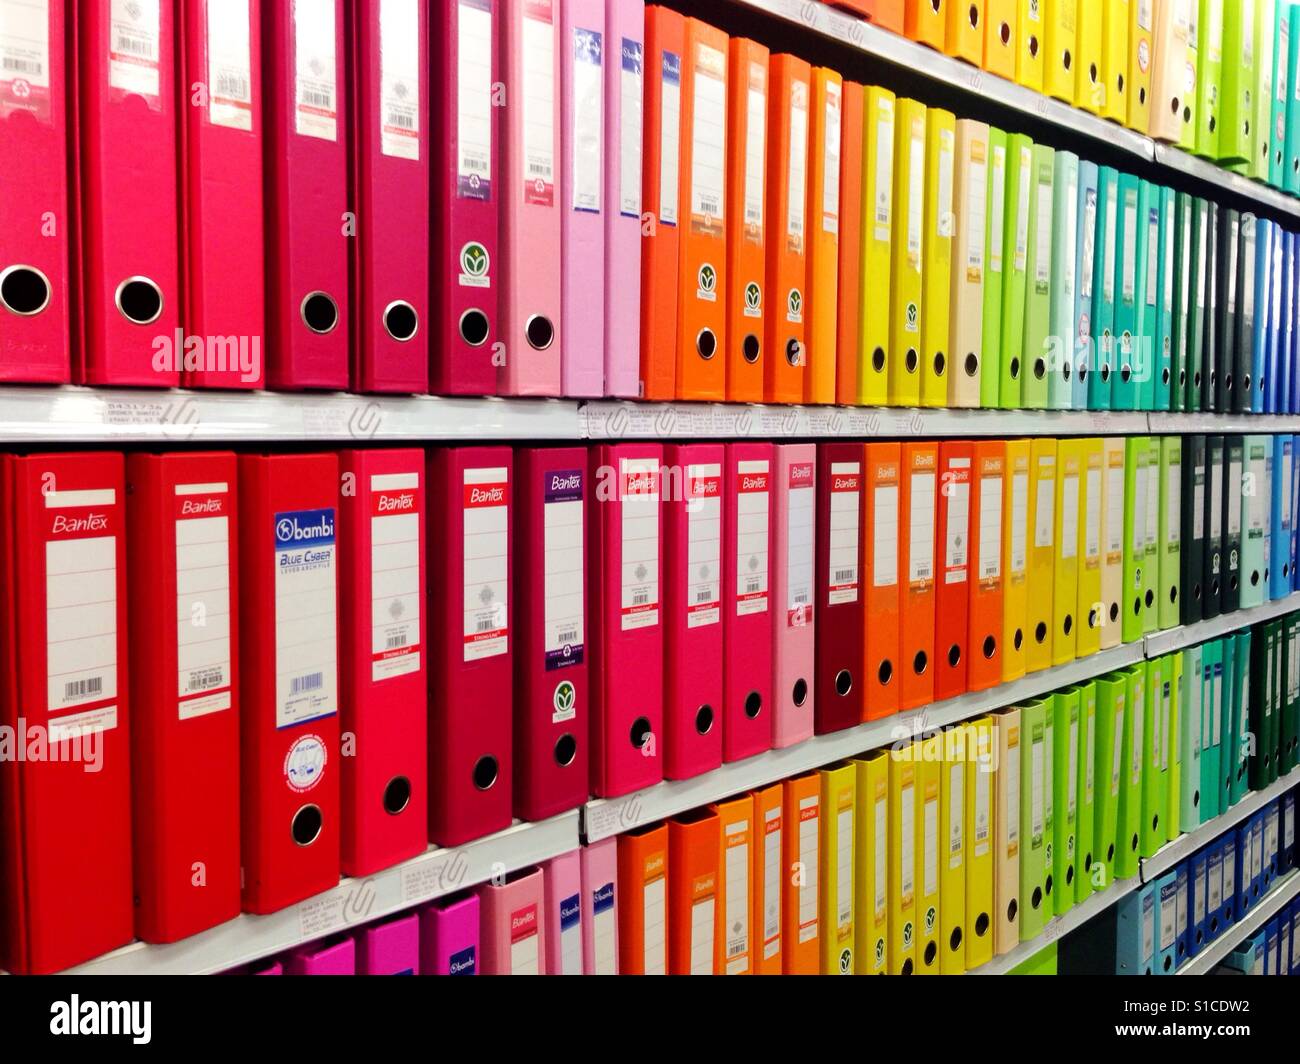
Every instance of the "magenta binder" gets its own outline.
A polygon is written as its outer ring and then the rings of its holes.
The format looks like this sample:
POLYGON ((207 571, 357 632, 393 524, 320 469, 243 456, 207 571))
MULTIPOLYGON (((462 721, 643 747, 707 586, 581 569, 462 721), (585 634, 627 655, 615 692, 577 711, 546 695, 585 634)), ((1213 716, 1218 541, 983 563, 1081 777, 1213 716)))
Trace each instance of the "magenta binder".
POLYGON ((772 618, 771 645, 773 680, 772 712, 773 746, 781 749, 813 736, 813 702, 815 691, 815 586, 816 448, 814 444, 790 444, 775 446, 773 499, 772 618))
POLYGON ((351 325, 348 254, 350 241, 340 230, 348 208, 348 126, 344 0, 298 0, 294 3, 269 3, 264 6, 265 236, 267 264, 267 288, 265 361, 267 385, 277 389, 346 389, 349 381, 349 340, 351 325))
POLYGON ((547 972, 556 975, 582 975, 584 971, 583 944, 581 862, 579 849, 550 859, 543 867, 546 920, 549 931, 546 941, 547 972))
POLYGON ((528 103, 505 108, 502 136, 501 275, 499 340, 504 344, 504 363, 498 370, 498 392, 508 395, 559 395, 561 391, 561 355, 563 339, 561 320, 561 182, 559 172, 562 122, 560 80, 561 60, 559 0, 503 0, 502 35, 506 99, 528 103), (543 116, 530 123, 525 112, 543 114, 550 109, 549 125, 543 116))
POLYGON ((549 932, 544 896, 543 870, 534 867, 511 874, 501 885, 485 884, 480 890, 481 936, 482 973, 489 975, 544 975, 548 973, 546 943, 549 932))
POLYGON ((663 735, 660 739, 667 779, 686 779, 720 766, 723 754, 722 714, 724 689, 723 654, 724 649, 722 547, 726 448, 721 444, 684 444, 669 446, 665 461, 680 487, 664 502, 665 574, 663 735))
POLYGON ((608 838, 581 848, 582 923, 584 975, 616 975, 618 966, 617 915, 617 838, 608 838))
POLYGON ((447 0, 435 6, 433 127, 434 161, 432 230, 434 271, 432 301, 434 332, 430 387, 437 394, 491 394, 496 390, 497 370, 494 358, 499 333, 498 304, 501 271, 498 253, 498 211, 501 189, 498 111, 492 97, 499 78, 499 0, 447 0))
POLYGON ((419 960, 420 947, 419 916, 413 913, 362 929, 357 933, 356 966, 358 975, 420 975, 419 960))
POLYGON ((351 936, 339 940, 325 940, 302 947, 289 955, 285 963, 286 975, 356 975, 356 942, 351 936))
POLYGON ((478 971, 480 902, 477 893, 445 899, 426 908, 420 914, 420 970, 423 975, 475 975, 478 971))
POLYGON ((604 282, 607 295, 604 316, 604 393, 616 397, 637 397, 639 390, 642 118, 645 14, 643 0, 605 0, 606 42, 604 136, 604 223, 605 245, 604 282))
POLYGON ((188 342, 181 383, 186 387, 255 389, 264 386, 265 318, 262 154, 263 150, 261 24, 260 0, 184 0, 179 5, 182 85, 186 101, 181 122, 182 326, 186 336, 205 339, 204 357, 192 366, 188 342), (237 347, 215 345, 210 338, 237 338, 237 347))
POLYGON ((268 964, 264 964, 259 967, 255 966, 248 974, 256 976, 278 976, 284 974, 283 963, 276 961, 268 964))
POLYGON ((738 761, 771 748, 773 740, 772 655, 773 614, 770 578, 772 551, 772 506, 774 451, 772 443, 728 443, 727 448, 723 562, 724 670, 724 706, 722 716, 723 761, 738 761))
POLYGON ((566 0, 561 6, 562 163, 561 200, 562 221, 560 269, 562 276, 562 391, 565 396, 587 397, 603 395, 605 323, 605 291, 604 160, 609 157, 604 142, 603 79, 609 75, 612 53, 605 34, 605 0, 566 0))
POLYGON ((588 508, 589 556, 588 614, 592 626, 590 671, 593 678, 591 708, 591 788, 600 797, 615 797, 663 780, 663 604, 661 600, 663 528, 660 485, 663 449, 658 443, 591 446, 589 456, 592 479, 603 477, 611 498, 588 508))
POLYGON ((0 37, 0 158, 11 161, 0 169, 0 382, 65 383, 70 379, 71 278, 69 268, 68 118, 69 96, 65 55, 65 6, 63 0, 30 6, 12 38, 0 37))
POLYGON ((419 393, 428 389, 430 323, 428 319, 430 224, 428 0, 357 0, 352 9, 354 14, 351 83, 353 95, 353 208, 356 214, 352 244, 353 318, 352 385, 358 392, 419 393))

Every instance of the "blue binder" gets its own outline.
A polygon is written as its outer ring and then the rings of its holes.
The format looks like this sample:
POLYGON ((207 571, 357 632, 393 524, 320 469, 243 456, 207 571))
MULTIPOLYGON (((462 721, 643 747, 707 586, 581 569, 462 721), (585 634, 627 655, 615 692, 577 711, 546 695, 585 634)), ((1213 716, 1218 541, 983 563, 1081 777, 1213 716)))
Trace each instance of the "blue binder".
POLYGON ((1270 335, 1271 307, 1272 241, 1273 222, 1258 217, 1255 222, 1255 257, 1253 309, 1252 357, 1250 368, 1250 395, 1248 403, 1242 404, 1241 408, 1258 413, 1263 411, 1267 350, 1270 335))
POLYGON ((1279 818, 1279 805, 1276 800, 1269 803, 1262 812, 1263 826, 1262 874, 1261 885, 1261 894, 1267 893, 1271 888, 1278 874, 1279 862, 1280 825, 1279 818))
POLYGON ((1154 975, 1172 975, 1177 967, 1177 872, 1170 871, 1155 881, 1157 940, 1155 946, 1154 975))
POLYGON ((1076 245, 1074 332, 1072 347, 1075 363, 1071 403, 1074 409, 1089 409, 1093 375, 1096 363, 1093 324, 1093 306, 1098 257, 1104 246, 1097 239, 1098 211, 1098 166, 1090 161, 1080 160, 1078 167, 1078 217, 1079 235, 1076 245))
POLYGON ((1096 230, 1092 296, 1093 301, 1091 331, 1095 338, 1093 366, 1089 376, 1088 407, 1094 410, 1108 410, 1112 408, 1112 388, 1116 370, 1117 348, 1115 340, 1115 299, 1120 257, 1116 250, 1123 216, 1120 208, 1119 175, 1115 168, 1104 166, 1098 169, 1096 230))
POLYGON ((1284 874, 1297 866, 1296 829, 1296 791, 1292 790, 1283 795, 1281 799, 1282 823, 1282 836, 1279 848, 1279 874, 1284 874))
POLYGON ((1293 581, 1291 558, 1292 526, 1293 520, 1291 505, 1292 482, 1294 473, 1294 439, 1288 435, 1276 435, 1272 437, 1273 443, 1271 517, 1271 533, 1266 564, 1269 574, 1269 598, 1276 599, 1291 593, 1293 581))
MULTIPOLYGON (((1223 899, 1225 869, 1223 865, 1225 839, 1217 839, 1206 848, 1206 907, 1204 945, 1216 940, 1223 931, 1230 917, 1235 901, 1225 906, 1223 899)), ((1227 873, 1230 886, 1232 881, 1232 862, 1230 859, 1227 873)), ((1227 841, 1229 848, 1234 844, 1233 836, 1229 835, 1227 841)))
POLYGON ((1279 931, 1277 915, 1269 920, 1264 929, 1265 947, 1264 975, 1274 975, 1279 974, 1279 931))
POLYGON ((1209 909, 1209 902, 1207 894, 1208 882, 1208 866, 1211 859, 1211 850, 1203 848, 1190 858, 1189 893, 1189 907, 1190 915, 1187 942, 1187 957, 1195 957, 1208 941, 1207 916, 1209 909))
POLYGON ((1252 852, 1253 842, 1254 815, 1250 819, 1237 826, 1233 833, 1234 839, 1233 867, 1234 887, 1233 913, 1235 920, 1240 921, 1251 911, 1257 896, 1259 881, 1253 874, 1254 861, 1252 852))
MULTIPOLYGON (((1300 590, 1300 569, 1296 566, 1300 559, 1300 521, 1296 521, 1296 515, 1300 513, 1300 468, 1300 462, 1293 461, 1291 495, 1292 531, 1290 549, 1293 582, 1292 590, 1300 590)), ((1293 457, 1300 452, 1300 436, 1292 436, 1293 457)), ((1300 338, 1300 329, 1296 335, 1300 338)), ((1297 250, 1300 254, 1300 245, 1297 250)))
POLYGON ((1281 364, 1282 338, 1285 326, 1282 318, 1283 304, 1283 292, 1287 282, 1284 270, 1284 233, 1280 226, 1274 225, 1272 229, 1270 253, 1272 257, 1271 282, 1269 297, 1269 328, 1267 354, 1263 384, 1263 413, 1278 413, 1278 387, 1282 371, 1281 364))
POLYGON ((1295 332, 1292 316, 1296 309, 1295 294, 1296 277, 1295 269, 1296 234, 1288 232, 1282 234, 1282 281, 1280 311, 1281 328, 1278 332, 1277 369, 1275 376, 1275 412, 1281 414, 1292 413, 1291 391, 1293 386, 1292 379, 1295 370, 1293 351, 1295 332))
POLYGON ((1153 975, 1156 932, 1156 907, 1155 884, 1150 882, 1136 892, 1124 896, 1117 904, 1117 924, 1116 975, 1153 975))
POLYGON ((1218 848, 1221 878, 1219 896, 1221 900, 1214 923, 1216 931, 1213 937, 1217 939, 1221 935, 1228 933, 1236 922, 1237 904, 1237 886, 1236 865, 1237 831, 1228 831, 1216 844, 1218 848))
POLYGON ((1175 969, 1183 964, 1189 957, 1190 942, 1192 925, 1191 893, 1192 861, 1184 860, 1177 865, 1175 870, 1176 884, 1176 916, 1177 922, 1175 948, 1175 969))

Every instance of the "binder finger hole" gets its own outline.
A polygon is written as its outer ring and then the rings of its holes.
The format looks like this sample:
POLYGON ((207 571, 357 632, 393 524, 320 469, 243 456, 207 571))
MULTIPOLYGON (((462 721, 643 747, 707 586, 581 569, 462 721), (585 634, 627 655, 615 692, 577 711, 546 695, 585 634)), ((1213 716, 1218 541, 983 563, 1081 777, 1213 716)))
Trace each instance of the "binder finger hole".
POLYGON ((1088 626, 1090 630, 1097 628, 1098 618, 1098 610, 1094 608, 1089 611, 1088 620, 1088 626))
POLYGON ((899 974, 907 976, 913 974, 913 963, 912 958, 909 957, 905 959, 899 974))
POLYGON ((954 644, 950 646, 947 656, 950 667, 955 667, 960 664, 961 658, 961 650, 960 646, 954 644))
POLYGON ((1067 614, 1063 621, 1063 634, 1067 635, 1067 636, 1071 634, 1073 623, 1072 615, 1067 614))
POLYGON ((885 353, 881 347, 876 347, 873 351, 871 358, 872 369, 876 372, 883 372, 885 367, 885 353))
POLYGON ((1129 382, 1132 376, 1132 367, 1128 364, 1123 364, 1120 369, 1120 373, 1121 381, 1125 383, 1129 382))
POLYGON ((1100 373, 1103 383, 1109 382, 1111 371, 1109 363, 1105 363, 1103 362, 1100 369, 1100 373))
POLYGON ((1125 76, 1121 73, 1117 75, 1116 83, 1118 92, 1122 94, 1125 88, 1125 76))
POLYGON ((1200 583, 1194 583, 1192 592, 1194 601, 1200 602, 1202 595, 1202 589, 1200 583))
POLYGON ((1257 586, 1259 582, 1259 573, 1256 569, 1256 571, 1252 571, 1251 575, 1250 580, 1252 587, 1257 586))
POLYGON ((1023 645, 1023 631, 1024 630, 1017 628, 1013 637, 1013 646, 1016 651, 1019 651, 1023 645))
POLYGON ((1138 94, 1139 105, 1145 105, 1147 98, 1147 90, 1145 86, 1140 86, 1138 94))
POLYGON ((1073 865, 1068 865, 1066 871, 1066 878, 1067 886, 1072 885, 1074 877, 1074 870, 1073 865))
POLYGON ((1046 371, 1046 362, 1044 358, 1040 357, 1035 360, 1033 368, 1035 379, 1040 380, 1044 378, 1046 371))
POLYGON ((1196 372, 1193 376, 1193 384, 1195 388, 1199 389, 1201 385, 1202 380, 1200 372, 1196 372))
POLYGON ((1039 47, 1038 38, 1034 35, 1030 35, 1028 39, 1028 47, 1031 57, 1037 57, 1039 47))
POLYGON ((1108 844, 1107 855, 1107 862, 1112 861, 1114 856, 1115 847, 1113 843, 1108 844))
POLYGON ((711 360, 716 352, 717 342, 715 333, 710 329, 701 329, 697 336, 696 341, 697 352, 703 360, 711 360))
POLYGON ((1072 56, 1070 51, 1067 48, 1063 53, 1062 57, 1063 65, 1066 70, 1070 70, 1072 63, 1072 56))
POLYGON ((986 659, 990 659, 995 655, 997 645, 995 636, 990 635, 985 637, 982 648, 983 655, 986 659))
POLYGON ((163 298, 160 288, 151 280, 144 277, 131 277, 120 283, 115 294, 115 303, 120 313, 133 324, 146 325, 153 323, 161 316, 163 309, 163 298))
POLYGON ((751 333, 746 335, 742 342, 742 355, 745 361, 750 364, 756 363, 760 357, 761 349, 761 344, 759 339, 756 335, 751 333))
POLYGON ((566 733, 557 740, 553 752, 556 763, 562 767, 567 767, 573 763, 577 753, 577 740, 573 735, 566 733))
POLYGON ((408 805, 412 795, 412 786, 410 780, 402 775, 391 779, 385 788, 383 796, 383 806, 386 812, 391 815, 397 815, 403 812, 408 805))
POLYGON ((1043 892, 1041 887, 1035 887, 1031 896, 1031 902, 1032 908, 1036 910, 1041 907, 1043 896, 1043 892))
POLYGON ((801 363, 802 346, 797 339, 792 338, 787 341, 785 348, 785 356, 790 366, 799 366, 801 363))
POLYGON ((985 936, 989 928, 990 920, 988 913, 981 913, 977 915, 974 927, 977 937, 981 938, 985 936))
POLYGON ((499 773, 499 767, 496 758, 490 755, 483 755, 476 763, 473 770, 472 776, 475 787, 483 792, 489 789, 496 783, 499 773))
POLYGON ((933 361, 935 376, 942 376, 946 368, 946 359, 943 352, 936 352, 933 361))
POLYGON ((792 691, 792 701, 795 706, 800 707, 806 702, 808 691, 808 686, 807 681, 801 678, 794 683, 792 691))
POLYGON ((1170 371, 1167 367, 1162 369, 1162 384, 1168 385, 1170 379, 1170 371))
POLYGON ((1113 623, 1118 620, 1119 612, 1119 607, 1117 602, 1112 602, 1109 609, 1109 617, 1111 622, 1113 623))
POLYGON ((1169 599, 1171 604, 1175 604, 1177 602, 1178 594, 1178 588, 1175 586, 1170 589, 1169 599))
POLYGON ((695 718, 695 725, 698 735, 705 735, 709 733, 713 727, 715 716, 713 708, 708 703, 700 706, 697 710, 695 718))
POLYGON ((415 336, 418 330, 419 322, 418 315, 413 305, 399 299, 386 307, 383 316, 384 328, 391 337, 400 342, 407 342, 415 336))
POLYGON ((1077 368, 1077 376, 1079 381, 1082 382, 1086 379, 1088 372, 1088 368, 1086 364, 1081 362, 1077 368))
POLYGON ((760 714, 762 707, 762 695, 757 691, 750 691, 746 697, 744 704, 744 712, 747 718, 752 719, 756 719, 760 714))
POLYGON ((291 831, 294 842, 298 845, 305 847, 316 841, 323 829, 323 815, 319 807, 313 803, 302 807, 295 813, 291 825, 291 831))
POLYGON ((917 371, 919 363, 919 357, 917 351, 913 348, 909 348, 905 357, 905 369, 909 374, 917 371))
POLYGON ((463 341, 470 346, 477 347, 486 342, 489 332, 489 321, 487 316, 483 311, 475 309, 469 309, 461 317, 459 323, 459 333, 463 341))
POLYGON ((882 686, 887 686, 892 678, 893 668, 892 663, 889 659, 885 659, 880 664, 878 668, 878 680, 882 686))
POLYGON ((1208 122, 1208 130, 1212 133, 1216 130, 1217 126, 1217 121, 1215 116, 1211 115, 1208 122))
POLYGON ((927 944, 924 955, 924 961, 927 968, 933 965, 937 954, 937 944, 932 941, 927 944))
POLYGON ((1035 628, 1035 639, 1038 644, 1042 644, 1045 640, 1047 633, 1047 626, 1045 622, 1038 622, 1035 628))
POLYGON ((923 675, 928 667, 928 657, 925 651, 921 650, 914 655, 913 667, 916 675, 923 675))
POLYGON ((52 288, 46 275, 34 267, 18 265, 9 267, 0 273, 0 305, 18 316, 35 316, 48 307, 51 298, 52 288))
POLYGON ((1180 99, 1176 96, 1171 99, 1171 115, 1178 116, 1180 109, 1180 99))
POLYGON ((652 733, 651 722, 645 717, 639 717, 634 721, 630 731, 630 738, 633 746, 641 750, 649 743, 652 733))
POLYGON ((1009 44, 1011 33, 1010 24, 1004 21, 999 25, 998 35, 999 39, 1003 45, 1009 44))
POLYGON ((1011 379, 1014 380, 1018 379, 1020 368, 1020 361, 1018 357, 1013 357, 1010 362, 1009 370, 1011 379))
POLYGON ((852 677, 850 671, 846 669, 842 669, 835 675, 834 684, 836 693, 841 696, 847 696, 852 689, 852 677))
POLYGON ((964 363, 964 371, 968 377, 974 377, 978 371, 979 367, 979 360, 977 355, 973 353, 968 353, 965 358, 964 363))
POLYGON ((934 13, 939 13, 942 6, 942 0, 930 0, 930 5, 934 13))
POLYGON ((978 5, 971 4, 968 9, 968 15, 969 23, 972 28, 978 28, 980 17, 980 11, 978 5))
POLYGON ((1052 894, 1053 886, 1053 877, 1050 873, 1046 876, 1045 883, 1045 896, 1049 896, 1052 894))
POLYGON ((1098 78, 1098 72, 1096 63, 1090 63, 1088 74, 1090 83, 1094 85, 1097 84, 1098 78))
POLYGON ((332 332, 339 322, 339 311, 336 302, 326 293, 319 291, 308 293, 300 305, 300 316, 304 324, 311 332, 323 335, 332 332))
POLYGON ((527 341, 532 348, 539 351, 548 349, 554 341, 555 332, 553 323, 546 317, 542 315, 533 315, 527 321, 525 327, 525 336, 527 341))

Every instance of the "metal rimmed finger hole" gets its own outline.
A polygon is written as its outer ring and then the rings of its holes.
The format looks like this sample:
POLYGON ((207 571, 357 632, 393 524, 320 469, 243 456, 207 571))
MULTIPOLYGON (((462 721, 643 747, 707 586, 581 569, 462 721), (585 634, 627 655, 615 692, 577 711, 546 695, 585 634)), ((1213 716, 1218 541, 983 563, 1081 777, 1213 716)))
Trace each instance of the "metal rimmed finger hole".
POLYGON ((630 729, 629 735, 631 743, 636 749, 643 749, 651 739, 652 733, 652 725, 647 717, 639 717, 633 723, 630 729))
POLYGON ((1128 364, 1123 364, 1120 368, 1120 376, 1122 382, 1126 383, 1132 378, 1132 367, 1128 364))
POLYGON ((302 807, 295 813, 291 823, 291 833, 293 840, 297 845, 305 847, 315 842, 322 832, 323 828, 323 815, 321 809, 316 804, 310 804, 302 807))
POLYGON ((717 341, 715 333, 710 329, 705 328, 700 331, 696 339, 697 352, 703 360, 711 360, 715 355, 717 347, 717 341))
POLYGON ((409 778, 402 776, 392 778, 385 788, 383 796, 383 807, 388 814, 397 815, 404 811, 409 804, 412 794, 412 786, 409 778))
POLYGON ((785 347, 785 356, 789 365, 794 366, 800 365, 801 357, 801 345, 799 341, 793 337, 787 340, 785 347))
POLYGON ((419 317, 414 307, 406 301, 398 300, 388 305, 383 314, 384 327, 389 336, 400 342, 407 342, 415 336, 419 327, 419 317))
POLYGON ((1098 610, 1094 607, 1089 611, 1087 624, 1090 630, 1097 627, 1099 619, 1098 610))
POLYGON ((923 675, 926 671, 928 667, 928 657, 925 651, 921 650, 914 655, 913 664, 914 673, 917 675, 923 675))
POLYGON ((968 377, 973 377, 978 373, 979 367, 979 359, 977 355, 972 352, 968 352, 964 360, 964 371, 968 377))
POLYGON ((706 735, 711 731, 715 721, 715 713, 713 707, 708 704, 702 704, 697 709, 695 716, 695 726, 698 735, 706 735))
POLYGON ((846 669, 841 669, 836 675, 834 679, 834 687, 837 694, 841 696, 846 696, 851 692, 853 685, 851 671, 846 669))
POLYGON ((801 707, 806 701, 808 693, 808 685, 805 679, 800 678, 794 683, 791 694, 793 704, 797 707, 801 707))
POLYGON ((474 766, 472 775, 474 786, 481 791, 487 791, 496 783, 499 776, 499 765, 497 759, 490 755, 484 755, 478 759, 474 766))
POLYGON ((476 309, 469 309, 461 317, 459 323, 459 333, 462 340, 470 346, 477 347, 486 342, 489 334, 489 318, 483 311, 476 309))
POLYGON ((892 681, 893 670, 892 661, 888 659, 883 659, 878 668, 878 681, 882 686, 886 686, 892 681))
POLYGON ((572 734, 566 733, 559 738, 555 744, 553 754, 556 763, 562 767, 567 767, 573 763, 577 755, 578 745, 577 740, 572 734))
POLYGON ((525 338, 529 345, 534 349, 539 351, 548 349, 554 341, 555 333, 554 326, 550 319, 542 315, 533 315, 527 321, 525 327, 525 338))
POLYGON ((946 367, 946 359, 943 352, 936 352, 933 361, 934 371, 937 376, 941 376, 945 373, 946 367))
POLYGON ((300 317, 307 329, 314 333, 322 335, 329 334, 337 327, 339 320, 339 308, 334 299, 323 291, 314 291, 305 296, 300 305, 300 317))
POLYGON ((15 315, 27 317, 40 314, 50 304, 52 291, 51 283, 43 272, 33 266, 15 265, 0 272, 0 305, 15 315))
POLYGON ((752 364, 757 362, 761 353, 761 342, 758 336, 752 333, 746 335, 742 342, 742 356, 747 363, 752 364))
POLYGON ((137 325, 148 325, 157 320, 162 315, 164 303, 161 290, 155 282, 146 277, 130 277, 119 284, 115 294, 115 304, 120 313, 130 322, 137 325))
POLYGON ((762 695, 757 691, 750 691, 745 699, 743 709, 746 717, 752 720, 757 718, 761 712, 762 708, 762 695))
POLYGON ((872 351, 871 362, 872 367, 875 372, 883 372, 885 368, 886 357, 883 348, 878 346, 872 351))
POLYGON ((955 667, 960 664, 962 653, 959 645, 955 644, 950 646, 947 657, 950 667, 955 667))

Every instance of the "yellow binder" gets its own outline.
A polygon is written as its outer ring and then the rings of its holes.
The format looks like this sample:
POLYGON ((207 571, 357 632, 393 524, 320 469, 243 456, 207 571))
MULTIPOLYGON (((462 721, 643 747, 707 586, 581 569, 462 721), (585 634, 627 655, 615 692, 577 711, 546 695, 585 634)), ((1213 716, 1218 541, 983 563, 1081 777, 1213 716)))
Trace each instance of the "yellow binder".
POLYGON ((1053 578, 1055 555, 1055 490, 1057 474, 1057 440, 1037 438, 1032 441, 1029 514, 1031 536, 1028 551, 1028 602, 1026 668, 1028 673, 1051 666, 1052 661, 1053 578))
POLYGON ((902 749, 890 752, 888 759, 889 803, 888 842, 888 970, 890 974, 911 975, 916 970, 917 856, 916 844, 917 818, 917 774, 920 744, 912 743, 902 749))
POLYGON ((994 792, 996 757, 992 718, 986 716, 966 723, 965 750, 965 850, 966 870, 965 887, 966 917, 965 932, 966 968, 972 969, 990 960, 994 953, 994 792))
POLYGON ((993 786, 995 817, 994 852, 994 902, 995 924, 994 936, 995 952, 1001 956, 1019 946, 1019 889, 1021 762, 1021 721, 1019 707, 1012 707, 993 714, 995 762, 993 786))
POLYGON ((947 403, 950 370, 949 333, 949 309, 954 221, 953 193, 956 140, 954 114, 941 109, 932 108, 927 111, 927 134, 924 231, 922 255, 923 275, 921 338, 921 404, 928 407, 945 407, 947 403))
POLYGON ((940 873, 940 974, 962 974, 966 968, 966 864, 967 848, 966 825, 966 777, 969 767, 966 748, 967 725, 957 724, 942 732, 944 758, 940 765, 940 820, 939 843, 940 873))
POLYGON ((1099 651, 1105 609, 1102 600, 1102 571, 1104 536, 1103 509, 1103 442, 1099 437, 1080 440, 1083 473, 1080 485, 1080 503, 1078 585, 1076 614, 1076 654, 1080 659, 1099 651))
POLYGON ((1144 135, 1148 132, 1150 122, 1151 100, 1152 45, 1153 13, 1154 0, 1131 0, 1128 45, 1129 58, 1128 63, 1129 77, 1126 125, 1144 135))
POLYGON ((982 62, 984 42, 984 0, 969 0, 965 3, 949 3, 946 13, 946 23, 944 39, 944 51, 949 55, 961 58, 977 66, 982 62))
POLYGON ((921 374, 922 258, 925 226, 924 221, 925 171, 927 114, 925 106, 917 101, 904 98, 896 101, 896 122, 894 174, 893 246, 890 292, 890 344, 892 355, 889 371, 888 396, 891 406, 919 406, 921 399, 921 374))
POLYGON ((862 170, 860 253, 860 326, 858 400, 865 405, 884 406, 888 401, 888 384, 893 360, 890 340, 892 219, 895 135, 895 95, 888 90, 877 86, 866 86, 864 105, 864 154, 862 170))
POLYGON ((1041 0, 1018 0, 1018 49, 1016 54, 1015 79, 1018 83, 1032 90, 1042 92, 1044 85, 1044 26, 1041 0))
POLYGON ((851 762, 842 762, 819 770, 821 801, 819 864, 820 885, 821 971, 823 975, 852 975, 854 971, 853 958, 854 934, 854 818, 857 770, 851 762))
POLYGON ((1130 0, 1102 0, 1103 14, 1102 68, 1105 91, 1101 113, 1105 117, 1123 123, 1128 122, 1128 88, 1130 0))
POLYGON ((1104 5, 1093 0, 1083 0, 1078 4, 1077 33, 1077 61, 1075 65, 1075 79, 1074 102, 1076 106, 1095 114, 1103 113, 1106 96, 1106 84, 1104 79, 1103 60, 1104 5))
POLYGON ((1003 535, 1004 602, 1003 653, 1003 681, 1007 682, 1024 676, 1026 671, 1028 628, 1028 549, 1030 520, 1031 468, 1031 439, 1008 440, 1006 447, 1006 486, 1004 492, 1003 535))
POLYGON ((855 899, 855 972, 860 975, 881 975, 887 972, 889 885, 888 865, 889 821, 889 749, 875 751, 853 761, 857 772, 856 791, 854 895, 855 899))
POLYGON ((1103 533, 1101 579, 1101 597, 1103 612, 1099 645, 1103 649, 1120 645, 1122 634, 1122 619, 1126 445, 1124 437, 1106 437, 1103 441, 1103 459, 1101 515, 1103 533))
POLYGON ((913 745, 914 752, 919 750, 919 762, 916 766, 917 812, 915 830, 915 842, 918 865, 917 886, 917 938, 916 965, 917 975, 938 974, 940 970, 941 841, 941 764, 943 757, 943 733, 939 732, 913 745))
POLYGON ((1050 0, 1045 5, 1046 24, 1044 38, 1044 93, 1068 103, 1073 103, 1075 91, 1075 66, 1078 54, 1077 35, 1078 7, 1096 0, 1050 0))
POLYGON ((1079 620, 1078 611, 1079 527, 1083 513, 1083 449, 1081 439, 1069 438, 1060 441, 1058 449, 1058 473, 1055 496, 1054 532, 1055 554, 1054 562, 1051 661, 1053 665, 1063 664, 1075 658, 1079 620))
POLYGON ((964 118, 956 123, 957 143, 954 207, 955 225, 949 306, 950 319, 948 405, 952 407, 979 407, 981 398, 986 212, 988 181, 989 127, 983 123, 964 118))

